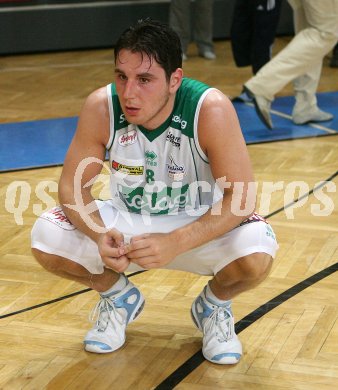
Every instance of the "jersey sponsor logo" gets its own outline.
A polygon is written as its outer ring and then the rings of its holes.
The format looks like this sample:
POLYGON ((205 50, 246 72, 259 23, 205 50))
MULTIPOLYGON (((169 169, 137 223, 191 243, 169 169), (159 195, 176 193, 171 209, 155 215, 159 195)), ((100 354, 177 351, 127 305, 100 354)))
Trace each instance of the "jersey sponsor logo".
POLYGON ((155 161, 157 157, 157 154, 155 152, 146 150, 148 151, 145 152, 146 164, 152 166, 157 166, 157 162, 155 161))
POLYGON ((112 162, 112 168, 116 171, 129 175, 137 176, 138 175, 143 175, 144 171, 144 166, 130 166, 122 164, 114 160, 112 162))
POLYGON ((137 132, 136 130, 132 130, 119 136, 118 141, 119 145, 123 146, 127 146, 132 144, 136 142, 137 138, 137 132))
POLYGON ((185 173, 185 169, 184 165, 180 165, 175 162, 172 156, 169 157, 171 163, 167 164, 168 176, 173 179, 176 180, 182 180, 186 172, 185 173))
POLYGON ((143 187, 131 188, 130 186, 118 185, 117 190, 118 195, 129 211, 136 213, 151 215, 176 213, 176 212, 184 210, 187 206, 191 207, 195 199, 191 197, 188 184, 170 187, 166 186, 165 183, 155 182, 150 184, 148 184, 143 187))
POLYGON ((180 128, 183 129, 185 129, 187 126, 187 121, 181 118, 181 115, 173 115, 172 120, 173 122, 178 123, 180 124, 180 128))
POLYGON ((119 118, 119 122, 120 124, 126 122, 125 115, 126 114, 122 113, 119 118))
POLYGON ((166 141, 168 141, 176 147, 180 148, 181 142, 181 137, 177 136, 169 130, 168 135, 167 133, 166 141))

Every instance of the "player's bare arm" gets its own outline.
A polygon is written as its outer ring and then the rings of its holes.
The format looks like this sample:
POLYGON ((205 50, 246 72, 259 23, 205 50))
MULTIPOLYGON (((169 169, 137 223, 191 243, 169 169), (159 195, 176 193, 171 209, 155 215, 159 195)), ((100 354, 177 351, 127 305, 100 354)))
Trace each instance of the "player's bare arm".
POLYGON ((213 177, 217 179, 224 193, 222 200, 196 221, 177 230, 172 233, 182 252, 196 247, 206 243, 222 235, 236 227, 254 211, 255 201, 255 195, 247 193, 249 183, 254 181, 251 164, 246 145, 242 133, 237 115, 233 106, 229 99, 219 91, 210 92, 202 105, 198 130, 200 146, 208 157, 213 177), (246 215, 234 212, 239 209, 231 207, 234 200, 242 211, 247 203, 253 205, 246 215), (242 183, 244 190, 238 192, 239 186, 234 183, 242 183))
POLYGON ((129 263, 126 258, 122 259, 117 266, 116 259, 123 255, 125 250, 123 243, 123 235, 114 229, 104 234, 99 232, 93 227, 98 226, 104 228, 104 224, 98 211, 93 197, 91 191, 97 175, 101 172, 105 154, 105 147, 109 138, 109 115, 107 103, 106 88, 101 88, 90 95, 87 99, 81 111, 78 124, 75 135, 70 146, 65 159, 64 166, 59 185, 59 200, 65 213, 74 226, 98 243, 100 254, 104 261, 118 271, 120 267, 125 268, 129 263), (72 205, 82 209, 80 211, 66 205, 72 205), (80 205, 86 206, 91 205, 90 209, 86 209, 80 205), (92 220, 92 224, 87 222, 92 220))
MULTIPOLYGON (((59 199, 66 215, 75 226, 95 241, 98 239, 98 234, 94 231, 85 223, 78 212, 66 206, 67 204, 79 206, 78 196, 80 195, 85 205, 92 203, 94 199, 91 193, 92 185, 85 186, 101 172, 105 150, 105 143, 108 139, 108 131, 107 106, 104 101, 105 91, 101 89, 92 93, 87 99, 81 111, 77 128, 73 139, 67 153, 59 184, 59 199), (83 165, 83 169, 80 176, 77 175, 78 170, 86 160, 88 162, 83 165), (81 191, 81 194, 76 194, 77 189, 81 191), (89 163, 89 157, 93 162, 89 163)), ((90 217, 100 226, 104 226, 98 212, 94 211, 90 217)))

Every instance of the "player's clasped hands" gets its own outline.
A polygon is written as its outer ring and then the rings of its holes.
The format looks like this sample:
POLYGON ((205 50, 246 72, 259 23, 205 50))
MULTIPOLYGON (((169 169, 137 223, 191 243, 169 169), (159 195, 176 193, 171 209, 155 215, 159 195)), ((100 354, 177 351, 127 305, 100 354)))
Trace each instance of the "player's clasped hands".
POLYGON ((126 255, 130 249, 130 245, 124 243, 124 237, 122 233, 115 229, 113 229, 100 236, 98 243, 98 247, 99 253, 105 265, 110 268, 117 272, 122 273, 128 268, 130 261, 126 255))
POLYGON ((99 252, 106 266, 120 273, 124 272, 128 267, 131 261, 145 269, 160 268, 172 261, 178 255, 177 248, 170 238, 170 234, 162 233, 143 234, 132 238, 129 244, 124 242, 124 235, 116 229, 112 229, 100 237, 98 244, 99 252))
POLYGON ((131 241, 129 251, 127 254, 128 259, 141 267, 145 269, 159 268, 164 266, 169 263, 178 255, 177 246, 173 245, 173 241, 169 233, 148 233, 137 236, 134 236, 131 241))

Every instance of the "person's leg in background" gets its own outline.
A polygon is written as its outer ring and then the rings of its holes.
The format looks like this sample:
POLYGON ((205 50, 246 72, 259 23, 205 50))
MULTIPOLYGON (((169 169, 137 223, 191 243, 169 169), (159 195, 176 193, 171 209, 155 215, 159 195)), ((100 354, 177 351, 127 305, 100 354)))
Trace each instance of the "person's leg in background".
MULTIPOLYGON (((249 2, 245 0, 236 0, 231 29, 231 37, 232 51, 236 64, 238 67, 251 65, 253 74, 257 73, 261 67, 271 60, 272 52, 272 46, 275 39, 276 32, 279 19, 282 0, 257 0, 249 2)), ((252 98, 243 89, 241 94, 231 100, 239 102, 252 102, 252 98)))
POLYGON ((171 0, 169 14, 169 23, 173 30, 179 35, 181 42, 183 54, 183 59, 186 60, 187 58, 187 51, 191 38, 191 29, 190 20, 191 8, 191 4, 190 0, 171 0))
POLYGON ((255 0, 255 5, 253 23, 253 32, 251 50, 250 54, 253 74, 256 74, 267 62, 271 60, 272 52, 272 48, 275 38, 280 15, 282 0, 255 0))
POLYGON ((217 58, 214 52, 213 37, 213 0, 196 0, 194 6, 194 27, 193 29, 194 39, 198 48, 199 55, 207 59, 211 60, 217 58))
POLYGON ((251 59, 252 61, 251 49, 253 32, 252 31, 253 24, 253 20, 252 16, 254 11, 254 2, 249 2, 246 0, 236 0, 235 2, 230 33, 232 51, 236 66, 241 67, 249 66, 252 64, 251 59))
MULTIPOLYGON (((334 15, 338 7, 334 8, 325 6, 325 2, 319 2, 304 0, 300 4, 291 0, 290 3, 293 8, 295 32, 297 34, 306 29, 309 33, 304 35, 304 39, 321 41, 323 46, 329 51, 332 45, 332 36, 334 36, 334 26, 331 21, 326 15, 329 11, 334 15), (323 32, 319 37, 317 31, 323 32)), ((317 61, 314 61, 312 66, 305 74, 298 77, 293 81, 296 102, 292 113, 293 121, 297 124, 303 124, 309 122, 318 122, 331 120, 333 115, 323 111, 318 108, 317 103, 316 93, 320 79, 323 61, 323 57, 319 57, 317 61)))
MULTIPOLYGON (((252 65, 252 51, 253 35, 254 23, 255 1, 249 2, 246 0, 235 0, 234 9, 232 17, 232 22, 230 30, 230 36, 232 52, 235 63, 237 67, 244 67, 252 65)), ((233 97, 232 102, 252 102, 252 99, 248 96, 244 90, 242 90, 239 96, 233 97)))
POLYGON ((336 42, 337 37, 338 19, 337 9, 338 7, 338 0, 323 0, 319 3, 314 0, 289 0, 290 4, 297 7, 297 12, 300 12, 300 8, 305 2, 307 5, 306 17, 308 18, 310 10, 315 13, 309 22, 311 27, 299 31, 286 47, 282 50, 265 65, 259 71, 256 75, 245 83, 246 92, 253 97, 257 113, 267 127, 272 128, 272 123, 270 115, 270 107, 276 93, 280 91, 287 83, 292 81, 301 76, 312 72, 313 66, 318 66, 318 62, 330 51, 336 42), (316 20, 315 24, 312 22, 316 20))

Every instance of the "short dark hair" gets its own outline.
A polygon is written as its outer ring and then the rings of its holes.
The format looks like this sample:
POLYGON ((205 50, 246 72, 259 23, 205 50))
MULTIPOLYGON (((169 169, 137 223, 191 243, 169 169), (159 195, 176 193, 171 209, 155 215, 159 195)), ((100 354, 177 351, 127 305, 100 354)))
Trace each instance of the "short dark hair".
POLYGON ((167 81, 169 81, 172 73, 178 68, 182 68, 182 49, 180 39, 174 30, 165 23, 147 18, 144 20, 140 20, 134 25, 129 27, 122 33, 115 46, 114 53, 115 65, 121 49, 127 49, 134 53, 146 54, 152 63, 153 59, 164 69, 167 81))

